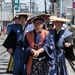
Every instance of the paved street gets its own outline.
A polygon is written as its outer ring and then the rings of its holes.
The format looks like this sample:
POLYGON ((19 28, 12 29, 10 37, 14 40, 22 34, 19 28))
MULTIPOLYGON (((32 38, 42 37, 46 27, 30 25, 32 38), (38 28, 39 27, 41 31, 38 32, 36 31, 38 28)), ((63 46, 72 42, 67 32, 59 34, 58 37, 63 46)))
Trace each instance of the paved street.
MULTIPOLYGON (((0 45, 0 71, 0 75, 13 75, 11 74, 6 74, 6 70, 9 59, 10 56, 9 55, 5 48, 1 45, 0 45)), ((72 69, 69 63, 68 62, 67 60, 66 62, 69 74, 70 75, 75 75, 75 73, 72 69)), ((3 41, 0 41, 0 44, 3 44, 2 43, 3 41)), ((75 63, 75 62, 74 61, 74 63, 75 63)))
MULTIPOLYGON (((4 47, 0 46, 0 75, 4 75, 8 75, 8 74, 6 74, 6 70, 9 58, 9 55, 7 51, 6 53, 6 49, 4 47)), ((10 73, 9 75, 12 75, 10 73)))

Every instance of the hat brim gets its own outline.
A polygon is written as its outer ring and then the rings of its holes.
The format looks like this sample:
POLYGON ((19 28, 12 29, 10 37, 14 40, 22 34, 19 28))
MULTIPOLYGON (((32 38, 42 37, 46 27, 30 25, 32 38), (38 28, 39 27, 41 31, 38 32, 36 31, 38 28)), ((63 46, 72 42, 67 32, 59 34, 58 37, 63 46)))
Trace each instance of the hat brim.
POLYGON ((53 15, 50 14, 40 14, 38 15, 28 19, 27 22, 29 24, 31 24, 33 19, 36 17, 40 17, 43 18, 44 21, 49 19, 49 17, 53 15))
POLYGON ((50 14, 40 14, 36 16, 39 17, 41 17, 45 20, 43 21, 47 21, 51 15, 52 16, 54 15, 50 14))
POLYGON ((17 13, 17 14, 19 17, 22 16, 28 17, 32 15, 32 13, 17 13))
POLYGON ((13 22, 15 19, 19 19, 19 17, 18 16, 14 16, 12 20, 13 22))
POLYGON ((32 24, 33 23, 37 20, 41 20, 40 21, 44 22, 43 18, 39 17, 34 17, 32 20, 32 24))
POLYGON ((49 19, 51 20, 63 22, 70 22, 70 20, 69 19, 61 18, 60 18, 56 16, 50 16, 49 19))

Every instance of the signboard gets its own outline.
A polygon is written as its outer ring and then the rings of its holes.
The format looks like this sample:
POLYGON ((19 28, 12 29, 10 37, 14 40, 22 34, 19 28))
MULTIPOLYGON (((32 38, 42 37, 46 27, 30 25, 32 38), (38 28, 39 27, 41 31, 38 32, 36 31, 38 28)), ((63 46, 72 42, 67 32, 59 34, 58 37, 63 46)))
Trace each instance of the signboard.
POLYGON ((19 10, 20 0, 14 0, 14 8, 15 10, 19 10))
POLYGON ((57 17, 60 17, 60 8, 57 8, 57 17))
POLYGON ((73 2, 73 8, 75 8, 75 2, 73 2))

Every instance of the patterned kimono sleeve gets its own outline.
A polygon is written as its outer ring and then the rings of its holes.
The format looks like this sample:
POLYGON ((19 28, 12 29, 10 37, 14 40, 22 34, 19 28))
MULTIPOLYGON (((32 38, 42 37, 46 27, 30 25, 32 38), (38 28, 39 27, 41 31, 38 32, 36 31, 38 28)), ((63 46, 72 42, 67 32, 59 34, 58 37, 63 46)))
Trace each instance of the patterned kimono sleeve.
POLYGON ((44 42, 44 46, 43 47, 46 52, 48 56, 50 65, 52 66, 55 62, 55 57, 54 59, 55 51, 55 46, 53 41, 50 35, 51 34, 48 34, 45 39, 44 42))

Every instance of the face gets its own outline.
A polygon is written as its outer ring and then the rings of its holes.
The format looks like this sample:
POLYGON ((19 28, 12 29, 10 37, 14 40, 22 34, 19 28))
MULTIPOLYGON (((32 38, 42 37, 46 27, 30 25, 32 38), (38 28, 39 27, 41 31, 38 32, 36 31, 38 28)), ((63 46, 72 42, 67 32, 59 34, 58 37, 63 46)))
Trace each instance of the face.
POLYGON ((17 18, 14 20, 15 24, 19 24, 19 19, 17 18))
POLYGON ((20 19, 20 24, 22 24, 26 22, 26 20, 25 16, 21 16, 20 19))
POLYGON ((43 26, 41 21, 40 20, 36 20, 34 23, 34 28, 36 32, 37 32, 41 31, 43 26))
POLYGON ((62 22, 58 21, 57 20, 54 24, 56 28, 56 30, 60 30, 62 27, 62 22))
POLYGON ((46 28, 50 29, 53 29, 53 25, 50 25, 46 28))

